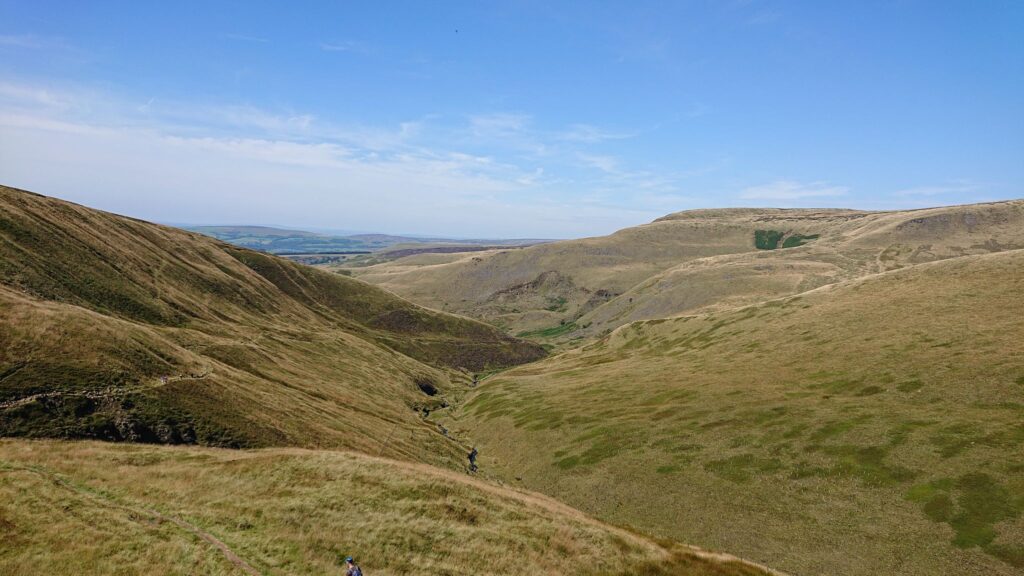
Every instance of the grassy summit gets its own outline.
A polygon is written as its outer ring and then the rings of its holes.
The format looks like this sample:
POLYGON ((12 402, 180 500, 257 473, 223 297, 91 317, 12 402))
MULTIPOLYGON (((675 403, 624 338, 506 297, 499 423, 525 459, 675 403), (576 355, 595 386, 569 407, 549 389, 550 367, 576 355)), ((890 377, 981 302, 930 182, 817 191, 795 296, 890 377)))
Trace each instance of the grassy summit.
POLYGON ((593 344, 487 379, 452 418, 452 426, 481 445, 484 465, 608 520, 633 525, 688 542, 723 548, 793 573, 864 574, 1009 574, 1024 571, 1024 249, 917 265, 729 311, 629 324, 593 344))
POLYGON ((645 225, 625 229, 608 236, 558 242, 515 250, 497 250, 444 258, 413 256, 365 268, 350 269, 359 277, 427 305, 480 318, 544 343, 579 343, 634 321, 733 308, 891 269, 952 257, 1024 248, 1024 200, 997 203, 890 212, 805 209, 742 209, 694 210, 672 214, 645 225))

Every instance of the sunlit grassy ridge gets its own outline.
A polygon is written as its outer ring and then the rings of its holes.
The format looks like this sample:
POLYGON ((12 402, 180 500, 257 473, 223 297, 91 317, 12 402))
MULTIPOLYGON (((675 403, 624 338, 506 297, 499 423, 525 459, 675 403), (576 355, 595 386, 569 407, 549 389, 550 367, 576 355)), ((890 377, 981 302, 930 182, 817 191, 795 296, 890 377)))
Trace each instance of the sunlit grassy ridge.
POLYGON ((923 264, 726 312, 630 324, 595 343, 488 379, 452 419, 452 426, 480 444, 483 466, 614 522, 633 524, 680 540, 727 549, 794 573, 863 574, 1016 574, 1024 571, 1024 250, 923 264))
POLYGON ((345 447, 417 460, 461 462, 463 450, 422 420, 415 409, 443 403, 442 395, 428 396, 422 389, 445 390, 465 378, 458 369, 483 370, 527 361, 543 355, 538 346, 513 339, 477 321, 424 309, 367 284, 180 230, 109 214, 11 188, 0 188, 0 431, 3 435, 76 437, 233 446, 292 445, 345 447))
POLYGON ((766 572, 714 555, 699 556, 689 549, 661 544, 597 522, 544 496, 499 487, 456 473, 345 452, 274 449, 248 451, 73 442, 0 440, 0 575, 212 574, 323 575, 342 573, 342 558, 355 554, 367 575, 440 574, 560 574, 603 575, 754 576, 766 572), (198 533, 215 538, 237 557, 236 563, 198 533))
POLYGON ((484 319, 543 342, 562 343, 574 339, 595 337, 629 322, 704 311, 725 310, 895 268, 948 258, 1024 247, 1024 200, 997 203, 890 212, 800 209, 734 209, 685 211, 603 237, 559 242, 512 251, 495 251, 442 260, 413 257, 353 271, 358 276, 422 303, 484 319))

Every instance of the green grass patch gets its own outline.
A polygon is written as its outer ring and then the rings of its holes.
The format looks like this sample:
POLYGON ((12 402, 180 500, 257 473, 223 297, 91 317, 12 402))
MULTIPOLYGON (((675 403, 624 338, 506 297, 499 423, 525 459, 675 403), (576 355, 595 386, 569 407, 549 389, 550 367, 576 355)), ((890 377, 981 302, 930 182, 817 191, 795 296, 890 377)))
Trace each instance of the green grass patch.
POLYGON ((930 442, 939 449, 939 454, 944 458, 949 458, 958 455, 977 442, 982 439, 982 434, 978 426, 974 424, 962 423, 958 423, 944 428, 930 438, 930 442))
POLYGON ((1011 495, 1007 488, 985 473, 969 473, 959 479, 956 486, 960 493, 957 500, 959 511, 949 522, 956 532, 953 542, 958 547, 986 546, 992 543, 996 536, 994 525, 999 522, 1016 517, 1020 512, 1021 503, 1011 495))
POLYGON ((816 430, 809 436, 812 441, 818 441, 837 436, 855 427, 869 419, 869 416, 860 416, 850 420, 829 422, 816 430))
POLYGON ((610 427, 598 427, 575 438, 576 443, 590 442, 589 446, 582 453, 562 458, 556 461, 555 465, 564 470, 585 466, 591 466, 614 457, 638 444, 636 432, 610 427))
POLYGON ((934 521, 941 522, 948 522, 952 517, 954 510, 954 503, 948 494, 941 493, 935 495, 924 503, 923 510, 926 515, 934 521))
POLYGON ((911 501, 921 503, 929 501, 937 495, 950 490, 955 484, 954 480, 950 478, 943 478, 926 483, 914 485, 907 492, 906 498, 911 501))
POLYGON ((841 476, 857 478, 869 486, 883 486, 895 484, 911 480, 916 476, 916 472, 900 465, 887 464, 885 460, 890 448, 883 446, 870 446, 841 445, 816 448, 837 460, 833 472, 841 476))
POLYGON ((767 474, 777 471, 782 468, 782 464, 778 459, 770 458, 761 458, 749 453, 718 460, 714 460, 706 463, 703 468, 725 479, 738 483, 748 482, 755 474, 767 474))
POLYGON ((1017 568, 1024 568, 1024 547, 1020 546, 992 543, 985 548, 988 553, 1017 568))
POLYGON ((896 387, 898 391, 906 393, 914 392, 922 388, 925 385, 920 380, 915 379, 909 380, 899 383, 896 387))
POLYGON ((553 312, 563 312, 566 310, 567 300, 566 298, 560 296, 555 298, 547 298, 547 306, 545 306, 545 310, 553 312))
POLYGON ((548 328, 530 331, 519 332, 516 337, 525 338, 554 338, 577 330, 579 326, 574 322, 564 322, 557 326, 548 328))
POLYGON ((794 480, 815 477, 829 477, 836 476, 837 472, 833 469, 812 464, 806 461, 799 461, 792 468, 789 477, 794 480))
POLYGON ((907 493, 907 499, 921 504, 923 513, 934 521, 949 524, 955 531, 953 545, 962 548, 981 547, 987 552, 1015 566, 1023 566, 1019 547, 993 543, 999 535, 995 525, 1006 520, 1017 518, 1024 507, 1024 495, 1015 493, 990 475, 979 472, 973 472, 961 476, 956 480, 945 478, 913 486, 907 493))
POLYGON ((922 420, 910 421, 903 422, 891 429, 887 434, 889 438, 889 446, 897 446, 906 443, 909 436, 914 430, 932 425, 935 422, 922 420))
POLYGON ((556 460, 555 466, 563 470, 568 470, 574 468, 580 464, 580 456, 569 456, 556 460))

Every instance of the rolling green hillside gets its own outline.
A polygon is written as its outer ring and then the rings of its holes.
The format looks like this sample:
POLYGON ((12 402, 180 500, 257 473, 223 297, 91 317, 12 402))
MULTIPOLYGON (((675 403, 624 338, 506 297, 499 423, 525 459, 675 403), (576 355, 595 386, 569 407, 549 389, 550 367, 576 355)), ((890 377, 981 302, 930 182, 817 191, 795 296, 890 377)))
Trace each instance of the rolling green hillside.
POLYGON ((958 256, 1024 248, 1024 201, 1005 202, 894 212, 863 212, 846 210, 762 209, 695 210, 672 214, 643 226, 626 229, 605 237, 557 242, 514 251, 500 250, 445 259, 407 258, 351 271, 363 279, 430 306, 473 316, 506 328, 510 333, 555 343, 596 336, 633 321, 732 308, 904 266, 958 256))
POLYGON ((549 574, 756 574, 761 568, 673 543, 720 549, 793 574, 1023 574, 1024 554, 1024 201, 901 212, 736 209, 683 212, 606 237, 465 254, 419 253, 352 272, 429 305, 476 315, 519 335, 564 346, 557 356, 482 322, 421 307, 373 285, 177 229, 126 218, 9 188, 0 190, 0 436, 92 439, 264 449, 245 450, 20 440, 0 441, 0 540, 0 574, 109 572, 326 574, 337 569, 338 556, 356 549, 374 573, 509 574, 531 565, 549 574), (479 447, 481 471, 475 479, 460 473, 470 444, 479 447), (537 490, 627 530, 610 527, 527 490, 537 490), (492 374, 475 387, 472 374, 492 374))
POLYGON ((345 555, 356 555, 367 575, 442 574, 510 575, 523 573, 622 576, 756 576, 768 573, 729 557, 656 542, 598 522, 548 498, 475 480, 463 474, 345 452, 274 449, 248 451, 70 442, 2 440, 0 450, 0 575, 52 574, 81 576, 119 574, 201 575, 338 575, 345 555))
POLYGON ((421 308, 370 285, 176 229, 147 223, 4 187, 0 196, 0 435, 69 437, 232 446, 302 445, 344 447, 416 460, 461 462, 463 450, 422 419, 417 410, 443 404, 445 391, 465 383, 465 370, 486 370, 534 360, 544 354, 538 346, 510 338, 479 322, 421 308))
POLYGON ((919 264, 728 311, 632 323, 591 344, 487 379, 448 420, 449 427, 480 445, 483 469, 530 489, 539 490, 612 522, 633 525, 673 539, 724 549, 795 574, 1024 574, 1024 249, 919 264))

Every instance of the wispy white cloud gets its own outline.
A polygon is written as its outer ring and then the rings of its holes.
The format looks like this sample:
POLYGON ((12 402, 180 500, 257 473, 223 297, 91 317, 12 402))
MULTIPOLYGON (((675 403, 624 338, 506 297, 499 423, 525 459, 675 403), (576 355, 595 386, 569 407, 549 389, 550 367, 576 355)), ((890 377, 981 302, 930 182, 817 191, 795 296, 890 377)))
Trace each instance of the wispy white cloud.
POLYGON ((70 96, 48 88, 4 82, 0 82, 0 104, 5 103, 19 105, 39 105, 53 108, 68 109, 73 105, 73 100, 70 96))
POLYGON ((309 130, 315 120, 314 116, 307 114, 273 114, 252 106, 223 106, 211 109, 212 113, 219 114, 224 121, 238 126, 251 127, 273 132, 284 132, 305 131, 309 130))
POLYGON ((319 48, 324 51, 329 52, 369 53, 369 47, 365 44, 361 42, 352 40, 345 40, 343 41, 325 41, 319 43, 319 48))
POLYGON ((613 140, 620 140, 634 137, 634 134, 613 132, 588 124, 574 124, 564 131, 554 135, 555 139, 570 142, 591 143, 595 143, 613 140))
POLYGON ((0 36, 0 46, 30 49, 40 49, 49 47, 56 44, 55 40, 51 39, 43 38, 33 35, 21 34, 23 35, 14 35, 6 34, 0 36))
POLYGON ((770 183, 746 188, 741 191, 740 196, 743 199, 772 200, 797 200, 806 198, 829 197, 836 197, 845 195, 850 189, 846 187, 831 185, 825 182, 813 182, 805 183, 789 180, 781 180, 770 183))
POLYGON ((532 120, 529 115, 518 113, 502 113, 479 114, 470 116, 469 121, 472 131, 479 136, 506 136, 523 132, 532 120))
POLYGON ((626 158, 592 151, 593 147, 623 134, 580 123, 553 129, 538 129, 531 114, 500 112, 451 117, 429 115, 389 125, 344 125, 299 111, 266 109, 244 104, 195 104, 150 96, 135 100, 83 87, 0 82, 0 172, 8 183, 104 208, 151 219, 182 222, 244 221, 355 229, 444 234, 557 237, 591 235, 650 220, 665 208, 685 209, 678 183, 686 174, 666 175, 633 168, 626 158), (550 198, 562 198, 556 215, 550 198))
POLYGON ((594 168, 608 174, 620 174, 619 162, 615 157, 608 155, 598 155, 582 153, 578 153, 577 156, 582 163, 589 167, 594 168))

